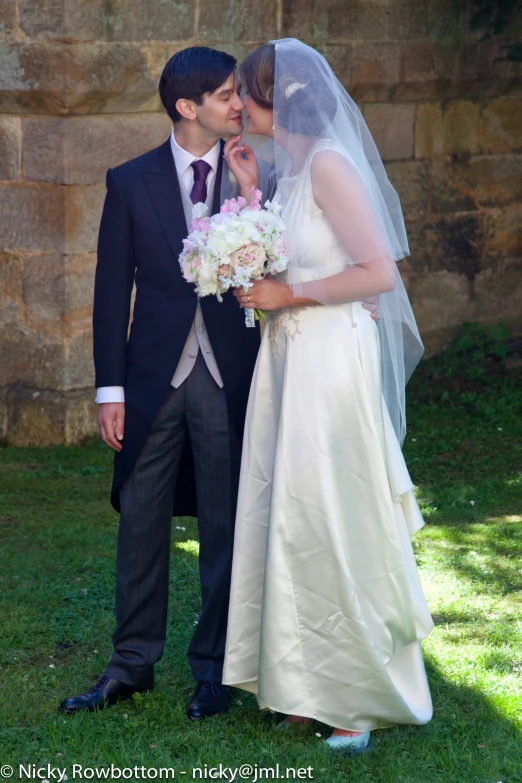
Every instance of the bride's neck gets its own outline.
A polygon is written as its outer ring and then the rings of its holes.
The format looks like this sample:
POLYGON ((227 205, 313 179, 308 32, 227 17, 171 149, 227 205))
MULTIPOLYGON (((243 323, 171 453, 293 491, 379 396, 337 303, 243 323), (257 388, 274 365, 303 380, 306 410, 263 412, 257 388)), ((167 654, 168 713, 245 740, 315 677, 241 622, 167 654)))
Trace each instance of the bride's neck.
POLYGON ((317 138, 299 134, 285 134, 284 142, 282 145, 287 150, 292 162, 292 168, 294 172, 300 171, 310 152, 318 140, 317 138))

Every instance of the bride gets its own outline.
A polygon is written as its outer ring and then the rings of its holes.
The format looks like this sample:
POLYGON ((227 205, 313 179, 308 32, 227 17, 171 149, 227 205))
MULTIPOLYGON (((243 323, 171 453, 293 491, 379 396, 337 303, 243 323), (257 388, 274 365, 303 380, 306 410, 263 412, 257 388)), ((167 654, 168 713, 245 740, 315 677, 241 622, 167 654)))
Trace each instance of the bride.
MULTIPOLYGON (((283 727, 315 719, 334 727, 328 743, 331 748, 367 748, 371 730, 402 724, 424 724, 431 719, 432 705, 419 643, 432 629, 409 538, 423 523, 400 447, 405 433, 404 385, 423 352, 416 324, 395 263, 409 253, 401 208, 361 114, 320 54, 295 39, 283 39, 258 49, 241 64, 249 132, 273 138, 271 171, 287 232, 290 261, 287 272, 236 293, 242 306, 269 311, 250 394, 244 442, 234 549, 233 572, 223 682, 255 693, 261 707, 287 714, 283 727), (379 326, 360 303, 379 294, 379 326)), ((226 144, 225 155, 245 197, 258 182, 258 166, 252 149, 235 137, 226 144)))

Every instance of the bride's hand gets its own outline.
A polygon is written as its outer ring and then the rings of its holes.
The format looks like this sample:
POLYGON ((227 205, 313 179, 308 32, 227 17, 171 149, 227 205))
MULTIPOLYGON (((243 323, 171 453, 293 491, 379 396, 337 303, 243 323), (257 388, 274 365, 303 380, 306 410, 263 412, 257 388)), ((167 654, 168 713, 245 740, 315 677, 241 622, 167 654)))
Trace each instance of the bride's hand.
POLYGON ((229 138, 224 148, 224 155, 229 168, 234 175, 240 187, 242 195, 246 198, 250 195, 252 187, 257 188, 258 184, 258 167, 254 152, 250 146, 245 143, 243 146, 238 146, 241 139, 241 134, 229 138))
POLYGON ((293 294, 289 286, 270 277, 261 280, 255 281, 252 287, 248 289, 240 288, 234 290, 234 295, 238 300, 241 307, 268 311, 275 310, 290 306, 294 300, 293 294))

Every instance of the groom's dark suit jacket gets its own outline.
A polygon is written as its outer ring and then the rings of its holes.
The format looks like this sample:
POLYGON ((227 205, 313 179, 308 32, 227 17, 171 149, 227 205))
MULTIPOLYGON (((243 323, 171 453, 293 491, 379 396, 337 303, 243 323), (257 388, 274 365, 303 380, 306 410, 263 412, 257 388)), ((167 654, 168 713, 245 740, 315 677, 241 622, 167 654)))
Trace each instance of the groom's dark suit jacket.
MULTIPOLYGON (((100 226, 93 321, 96 386, 123 386, 125 390, 125 431, 122 451, 115 456, 111 503, 119 512, 119 489, 134 465, 146 440, 155 417, 165 398, 195 316, 197 300, 193 285, 183 279, 178 261, 184 239, 188 233, 174 161, 169 140, 161 146, 108 172, 106 197, 100 226), (131 292, 135 280, 136 294, 131 330, 128 338, 131 292)), ((242 439, 249 389, 260 341, 259 328, 245 328, 244 315, 232 293, 226 293, 221 304, 214 296, 202 298, 201 305, 208 336, 224 383, 229 417, 233 482, 232 497, 237 496, 242 439)), ((180 470, 173 511, 173 515, 197 515, 192 453, 188 439, 180 470)), ((214 189, 213 213, 219 211, 223 158, 221 154, 214 189)))

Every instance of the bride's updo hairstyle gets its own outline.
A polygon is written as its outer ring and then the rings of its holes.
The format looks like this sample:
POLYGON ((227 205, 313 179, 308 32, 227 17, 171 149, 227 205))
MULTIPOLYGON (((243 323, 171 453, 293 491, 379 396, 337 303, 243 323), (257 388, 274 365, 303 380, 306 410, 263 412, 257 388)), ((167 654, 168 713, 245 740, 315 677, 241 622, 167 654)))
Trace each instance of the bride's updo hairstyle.
POLYGON ((240 75, 250 97, 262 108, 273 109, 275 97, 279 108, 275 121, 276 125, 291 133, 297 133, 314 137, 321 136, 331 123, 336 114, 337 106, 336 99, 332 92, 322 82, 320 90, 315 83, 313 71, 300 69, 290 76, 286 75, 276 84, 275 74, 276 52, 274 44, 268 44, 249 54, 240 67, 240 75))
POLYGON ((247 56, 240 66, 240 73, 241 79, 248 93, 255 103, 266 109, 273 109, 275 62, 275 46, 272 44, 268 44, 257 49, 247 56))

